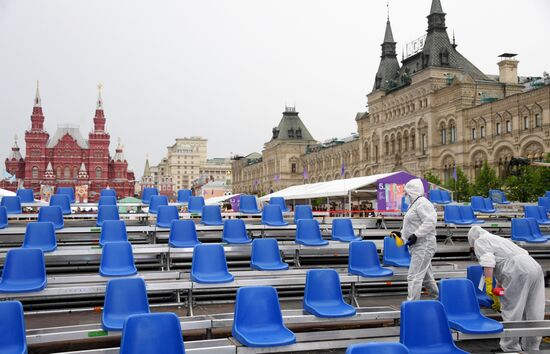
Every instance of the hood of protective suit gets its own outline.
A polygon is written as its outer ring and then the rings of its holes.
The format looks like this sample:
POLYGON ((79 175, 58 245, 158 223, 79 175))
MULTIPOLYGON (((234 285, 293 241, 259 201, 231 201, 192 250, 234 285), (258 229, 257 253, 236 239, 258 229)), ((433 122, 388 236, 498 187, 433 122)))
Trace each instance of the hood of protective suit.
POLYGON ((405 188, 405 192, 410 196, 413 201, 417 198, 424 195, 424 186, 421 180, 419 179, 413 179, 406 183, 405 188))
POLYGON ((478 226, 474 226, 469 230, 468 235, 468 240, 470 247, 474 247, 475 242, 484 234, 489 232, 478 226))

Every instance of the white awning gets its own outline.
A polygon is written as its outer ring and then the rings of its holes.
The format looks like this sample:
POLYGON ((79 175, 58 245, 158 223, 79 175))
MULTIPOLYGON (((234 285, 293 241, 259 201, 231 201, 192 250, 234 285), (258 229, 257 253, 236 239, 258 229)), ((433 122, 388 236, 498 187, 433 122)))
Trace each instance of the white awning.
POLYGON ((227 195, 216 197, 205 199, 205 205, 215 205, 226 201, 240 194, 230 194, 232 195, 227 195))
POLYGON ((9 196, 14 196, 17 194, 11 191, 0 188, 0 197, 9 196))

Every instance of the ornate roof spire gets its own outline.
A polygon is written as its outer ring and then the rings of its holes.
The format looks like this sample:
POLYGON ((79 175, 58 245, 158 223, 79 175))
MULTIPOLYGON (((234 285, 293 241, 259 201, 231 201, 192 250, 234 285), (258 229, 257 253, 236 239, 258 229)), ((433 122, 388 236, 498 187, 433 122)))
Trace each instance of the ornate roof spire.
POLYGON ((41 107, 41 100, 39 88, 39 82, 37 79, 36 86, 36 92, 34 102, 34 107, 41 107))
POLYGON ((98 90, 98 96, 96 109, 101 110, 103 109, 102 90, 103 86, 100 82, 97 86, 98 90))
POLYGON ((430 10, 430 14, 439 13, 439 14, 444 13, 442 9, 442 8, 440 0, 432 0, 431 8, 430 10))

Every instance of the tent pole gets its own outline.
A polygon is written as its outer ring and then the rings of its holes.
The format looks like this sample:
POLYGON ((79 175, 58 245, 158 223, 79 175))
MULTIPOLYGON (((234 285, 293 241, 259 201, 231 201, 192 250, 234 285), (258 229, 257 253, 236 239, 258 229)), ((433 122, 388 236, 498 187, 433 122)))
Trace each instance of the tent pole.
POLYGON ((352 217, 352 213, 351 208, 352 203, 351 199, 352 199, 351 195, 351 191, 349 191, 348 193, 348 197, 349 205, 348 203, 349 211, 349 215, 350 219, 352 217))

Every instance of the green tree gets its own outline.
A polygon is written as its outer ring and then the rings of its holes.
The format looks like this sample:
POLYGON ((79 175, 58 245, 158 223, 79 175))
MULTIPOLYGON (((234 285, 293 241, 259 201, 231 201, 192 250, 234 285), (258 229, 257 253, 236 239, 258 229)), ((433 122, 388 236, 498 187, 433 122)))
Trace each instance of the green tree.
POLYGON ((479 174, 472 185, 472 195, 484 196, 488 196, 490 189, 500 189, 501 185, 501 182, 496 175, 495 170, 488 165, 487 161, 485 161, 481 169, 479 174))
POLYGON ((455 201, 469 201, 471 194, 471 185, 467 177, 464 172, 460 167, 456 167, 456 173, 457 179, 451 179, 446 183, 445 187, 450 190, 454 191, 454 195, 453 197, 455 201))
POLYGON ((442 184, 441 179, 437 175, 432 172, 432 170, 428 170, 424 175, 424 179, 433 184, 441 186, 442 184))

